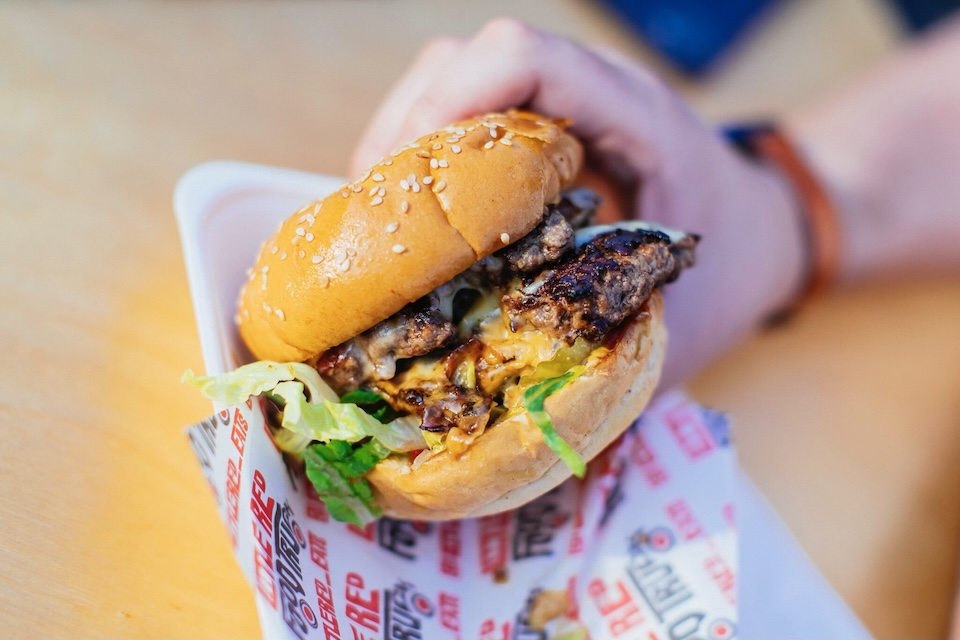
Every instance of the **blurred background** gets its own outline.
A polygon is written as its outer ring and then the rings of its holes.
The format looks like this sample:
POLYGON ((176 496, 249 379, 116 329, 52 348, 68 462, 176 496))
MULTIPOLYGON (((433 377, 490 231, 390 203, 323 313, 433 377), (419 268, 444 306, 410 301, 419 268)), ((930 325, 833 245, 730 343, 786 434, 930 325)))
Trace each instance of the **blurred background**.
MULTIPOLYGON (((761 26, 764 16, 774 13, 779 5, 786 4, 788 0, 731 0, 721 3, 704 0, 600 0, 631 27, 642 41, 673 67, 686 74, 702 77, 721 67, 729 52, 736 49, 738 42, 749 40, 761 26)), ((960 5, 956 0, 886 0, 886 7, 879 7, 880 11, 889 13, 905 36, 922 32, 947 16, 960 5)), ((875 4, 882 5, 884 0, 876 0, 875 4)))
MULTIPOLYGON (((431 36, 473 34, 491 17, 509 15, 584 42, 615 48, 657 70, 711 123, 777 116, 849 87, 956 8, 957 2, 873 0, 483 0, 340 0, 248 2, 78 2, 0 2, 0 425, 0 637, 258 637, 252 596, 231 557, 229 544, 181 427, 207 415, 209 404, 177 383, 184 368, 203 369, 170 198, 178 177, 195 164, 225 158, 342 176, 353 145, 387 90, 431 36)), ((732 414, 742 464, 834 587, 878 638, 943 638, 950 619, 960 530, 960 351, 955 318, 960 317, 960 289, 955 282, 875 283, 831 295, 783 330, 758 336, 700 375, 689 387, 695 399, 732 414)))

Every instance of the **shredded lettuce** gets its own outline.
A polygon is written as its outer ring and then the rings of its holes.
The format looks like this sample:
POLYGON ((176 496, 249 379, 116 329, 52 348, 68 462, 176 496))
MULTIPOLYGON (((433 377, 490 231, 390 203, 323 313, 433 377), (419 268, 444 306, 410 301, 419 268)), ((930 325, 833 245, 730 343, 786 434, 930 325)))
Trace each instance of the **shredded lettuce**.
POLYGON ((283 428, 319 441, 340 440, 350 442, 357 442, 368 437, 374 438, 391 451, 406 452, 426 448, 427 444, 419 427, 420 420, 413 416, 398 417, 385 425, 355 404, 329 401, 324 399, 319 402, 310 402, 305 399, 300 382, 289 381, 278 384, 272 393, 282 399, 284 404, 283 416, 281 424, 283 428))
POLYGON ((304 363, 280 363, 269 361, 258 361, 238 368, 230 372, 214 376, 196 376, 191 370, 187 370, 181 378, 181 382, 191 384, 210 400, 232 405, 244 403, 248 398, 273 390, 280 382, 295 380, 301 381, 314 401, 324 398, 334 401, 338 400, 337 395, 325 384, 317 371, 304 363))
MULTIPOLYGON (((281 410, 281 429, 274 431, 274 441, 279 448, 303 457, 307 475, 333 518, 361 526, 381 515, 371 487, 363 476, 391 453, 443 449, 443 435, 422 431, 416 416, 398 416, 379 394, 366 390, 351 391, 340 399, 312 367, 301 363, 283 363, 261 361, 242 366, 231 372, 216 376, 196 376, 188 369, 181 381, 190 384, 211 400, 229 405, 241 404, 252 396, 264 395, 281 410)), ((590 344, 579 341, 521 379, 523 405, 542 433, 545 441, 578 477, 584 477, 586 466, 576 451, 558 435, 543 404, 547 398, 580 375, 586 367, 581 364, 590 352, 590 344)))
POLYGON ((306 448, 303 453, 306 469, 306 474, 325 503, 329 512, 336 520, 362 526, 382 515, 371 488, 363 476, 392 452, 376 440, 372 439, 359 446, 337 439, 328 443, 315 443, 306 448))
POLYGON ((340 402, 356 404, 364 407, 364 411, 372 416, 382 423, 386 423, 390 422, 401 415, 390 406, 385 397, 375 392, 364 389, 357 389, 348 392, 341 397, 340 402))
MULTIPOLYGON (((585 370, 585 366, 577 365, 567 369, 565 373, 536 382, 525 389, 522 395, 522 402, 530 417, 541 431, 545 442, 573 472, 578 478, 584 477, 586 470, 586 464, 577 452, 557 433, 550 416, 543 406, 548 397, 580 376, 585 370)), ((521 378, 521 384, 526 381, 521 378)))
MULTIPOLYGON (((353 403, 341 401, 312 367, 298 363, 280 363, 261 361, 240 367, 232 372, 217 376, 196 376, 188 370, 181 380, 196 387, 209 399, 227 404, 240 404, 252 396, 265 394, 282 409, 281 427, 303 438, 283 437, 277 445, 297 454, 310 440, 326 442, 334 440, 357 442, 369 437, 374 438, 391 451, 405 452, 428 448, 415 416, 398 417, 385 424, 353 403), (298 448, 292 450, 283 445, 294 442, 298 448)), ((383 398, 371 391, 353 395, 364 405, 383 398)))
POLYGON ((398 417, 378 394, 368 391, 351 392, 340 399, 324 382, 316 370, 304 364, 261 361, 242 366, 231 372, 217 376, 196 376, 188 370, 181 380, 196 387, 209 399, 229 405, 241 404, 252 396, 265 395, 281 410, 281 429, 274 431, 274 442, 281 449, 302 456, 306 463, 308 476, 334 518, 358 524, 381 514, 375 504, 372 489, 361 476, 392 452, 407 452, 431 448, 419 427, 419 420, 412 416, 398 417), (371 407, 373 415, 366 412, 357 404, 371 407))

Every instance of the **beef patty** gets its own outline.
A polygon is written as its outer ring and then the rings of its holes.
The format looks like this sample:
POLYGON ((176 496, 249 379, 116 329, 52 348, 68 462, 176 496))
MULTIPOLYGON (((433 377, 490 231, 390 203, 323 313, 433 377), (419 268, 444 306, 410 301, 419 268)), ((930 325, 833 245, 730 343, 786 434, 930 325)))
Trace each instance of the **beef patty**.
POLYGON ((444 431, 459 425, 466 432, 485 428, 497 394, 474 382, 465 386, 456 375, 441 376, 441 380, 422 380, 395 388, 391 381, 406 360, 434 353, 453 372, 469 350, 478 368, 486 367, 490 356, 478 338, 461 335, 465 329, 457 325, 469 305, 489 291, 497 292, 501 310, 513 331, 529 326, 570 346, 579 338, 598 343, 620 324, 640 310, 656 286, 674 280, 682 269, 692 265, 697 236, 686 235, 674 240, 664 232, 646 229, 611 229, 576 246, 576 229, 588 223, 599 201, 586 189, 566 193, 558 204, 547 208, 542 222, 524 238, 479 261, 457 277, 358 336, 320 355, 313 365, 339 394, 364 386, 381 389, 396 410, 419 414, 427 431, 444 431))

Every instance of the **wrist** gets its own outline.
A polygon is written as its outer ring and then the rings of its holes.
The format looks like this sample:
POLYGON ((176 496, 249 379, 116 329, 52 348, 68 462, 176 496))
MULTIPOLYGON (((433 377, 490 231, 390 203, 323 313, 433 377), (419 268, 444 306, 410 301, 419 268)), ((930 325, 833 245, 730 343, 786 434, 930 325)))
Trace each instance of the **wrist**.
POLYGON ((769 238, 765 261, 768 277, 765 281, 765 288, 758 312, 758 321, 762 324, 769 324, 771 320, 782 319, 788 312, 797 308, 797 302, 803 298, 809 282, 810 270, 809 246, 802 207, 794 186, 780 170, 765 164, 754 164, 748 168, 755 174, 758 187, 763 189, 764 199, 768 204, 768 209, 762 212, 765 231, 761 238, 769 238))
POLYGON ((770 203, 780 203, 769 214, 767 220, 775 225, 770 234, 774 244, 783 252, 775 264, 781 265, 778 282, 785 286, 770 292, 769 301, 780 303, 767 318, 768 323, 778 323, 790 317, 810 300, 817 297, 832 286, 839 273, 841 230, 834 201, 821 179, 812 169, 805 155, 789 136, 772 124, 727 129, 728 138, 752 163, 753 167, 760 170, 759 181, 765 178, 771 188, 770 203), (783 303, 783 293, 792 291, 792 295, 783 303), (796 260, 798 246, 800 261, 796 260))

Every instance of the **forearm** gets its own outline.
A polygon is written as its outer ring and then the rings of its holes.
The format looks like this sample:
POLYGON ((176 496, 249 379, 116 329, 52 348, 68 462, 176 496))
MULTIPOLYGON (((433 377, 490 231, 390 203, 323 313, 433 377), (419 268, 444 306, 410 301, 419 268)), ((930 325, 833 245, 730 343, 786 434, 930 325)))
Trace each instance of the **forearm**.
POLYGON ((876 74, 816 108, 789 115, 786 124, 823 177, 838 206, 843 233, 843 252, 839 279, 848 282, 876 276, 909 273, 960 273, 960 49, 960 19, 955 19, 927 38, 909 47, 876 74))

